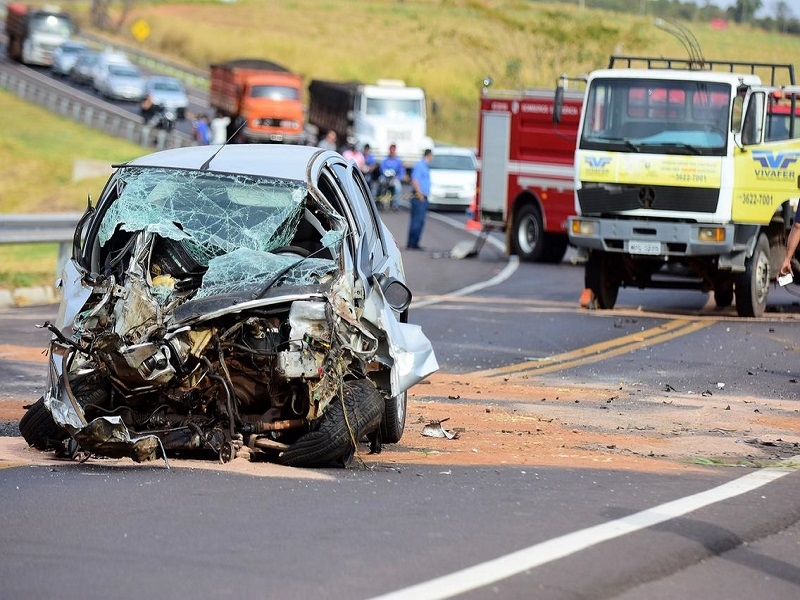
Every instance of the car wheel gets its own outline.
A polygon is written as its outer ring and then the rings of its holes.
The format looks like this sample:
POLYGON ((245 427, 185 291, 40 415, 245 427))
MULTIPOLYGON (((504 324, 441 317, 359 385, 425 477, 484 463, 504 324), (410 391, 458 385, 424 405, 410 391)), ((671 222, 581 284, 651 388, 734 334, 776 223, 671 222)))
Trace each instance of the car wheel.
POLYGON ((737 275, 734 288, 736 303, 737 315, 743 317, 761 317, 765 311, 769 291, 770 275, 769 243, 767 238, 764 234, 760 234, 753 255, 745 261, 745 272, 737 275))
POLYGON ((287 466, 300 467, 346 467, 355 452, 354 440, 358 441, 379 427, 385 408, 384 399, 371 381, 363 379, 344 383, 342 398, 337 398, 332 401, 320 419, 315 430, 303 435, 288 449, 279 455, 279 460, 287 466))
POLYGON ((407 391, 403 391, 399 395, 385 399, 385 414, 381 424, 381 438, 383 442, 390 443, 396 443, 401 439, 405 426, 407 406, 407 391))
POLYGON ((44 403, 44 398, 42 397, 33 404, 29 406, 19 423, 19 429, 27 444, 41 450, 48 450, 54 448, 57 442, 63 439, 68 434, 57 425, 44 403))

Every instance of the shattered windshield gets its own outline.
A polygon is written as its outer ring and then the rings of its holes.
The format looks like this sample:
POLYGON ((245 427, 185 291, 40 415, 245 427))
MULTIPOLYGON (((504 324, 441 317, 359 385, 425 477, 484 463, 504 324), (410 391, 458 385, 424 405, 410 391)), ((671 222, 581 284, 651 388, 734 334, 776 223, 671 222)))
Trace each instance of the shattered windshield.
POLYGON ((338 215, 325 213, 327 225, 314 216, 309 223, 311 197, 303 182, 253 176, 173 169, 132 166, 121 168, 115 186, 118 197, 109 207, 100 226, 98 235, 101 248, 106 246, 116 232, 143 233, 154 249, 149 273, 153 278, 164 271, 151 265, 166 263, 155 254, 170 254, 169 264, 173 266, 177 258, 188 254, 194 268, 202 272, 202 282, 195 297, 205 297, 259 288, 280 274, 274 285, 311 285, 335 270, 343 236, 343 220, 338 215), (302 254, 284 248, 298 245, 297 236, 301 229, 310 230, 317 246, 302 254))

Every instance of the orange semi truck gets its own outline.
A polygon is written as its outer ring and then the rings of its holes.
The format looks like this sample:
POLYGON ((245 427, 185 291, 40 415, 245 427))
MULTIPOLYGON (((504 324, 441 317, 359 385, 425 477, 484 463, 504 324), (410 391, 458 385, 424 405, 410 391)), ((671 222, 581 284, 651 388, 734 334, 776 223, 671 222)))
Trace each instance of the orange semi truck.
POLYGON ((302 99, 302 77, 273 62, 257 59, 241 59, 224 63, 211 65, 210 106, 231 118, 229 137, 239 130, 235 141, 263 143, 304 143, 304 109, 302 99))

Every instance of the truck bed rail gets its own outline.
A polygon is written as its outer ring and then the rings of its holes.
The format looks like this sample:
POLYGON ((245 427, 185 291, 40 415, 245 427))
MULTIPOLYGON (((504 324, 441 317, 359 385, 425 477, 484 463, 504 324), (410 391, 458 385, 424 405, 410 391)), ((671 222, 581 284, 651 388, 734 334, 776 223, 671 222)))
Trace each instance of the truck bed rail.
POLYGON ((773 86, 782 85, 792 85, 796 83, 793 64, 775 63, 765 63, 746 61, 707 60, 703 58, 700 62, 690 58, 676 58, 612 55, 609 62, 609 68, 636 68, 659 69, 706 70, 727 71, 732 73, 743 72, 758 75, 765 72, 769 73, 769 84, 773 86), (783 72, 783 77, 778 76, 783 72))

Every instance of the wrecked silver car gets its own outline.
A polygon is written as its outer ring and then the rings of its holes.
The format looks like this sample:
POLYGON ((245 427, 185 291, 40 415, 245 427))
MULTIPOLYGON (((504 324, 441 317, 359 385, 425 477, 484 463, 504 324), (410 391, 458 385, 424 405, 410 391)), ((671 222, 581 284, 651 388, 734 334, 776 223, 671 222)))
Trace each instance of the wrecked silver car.
POLYGON ((192 451, 210 451, 226 462, 247 446, 250 455, 294 466, 345 466, 363 440, 377 452, 382 442, 398 442, 405 426, 406 390, 438 368, 431 344, 418 326, 407 323, 411 294, 405 282, 401 256, 392 235, 381 220, 361 172, 337 153, 301 146, 239 145, 218 148, 198 147, 161 151, 116 167, 95 207, 88 208, 76 231, 73 255, 66 265, 61 282, 63 297, 56 322, 44 324, 52 331, 47 391, 24 415, 19 427, 29 445, 70 456, 80 453, 142 461, 192 451))

